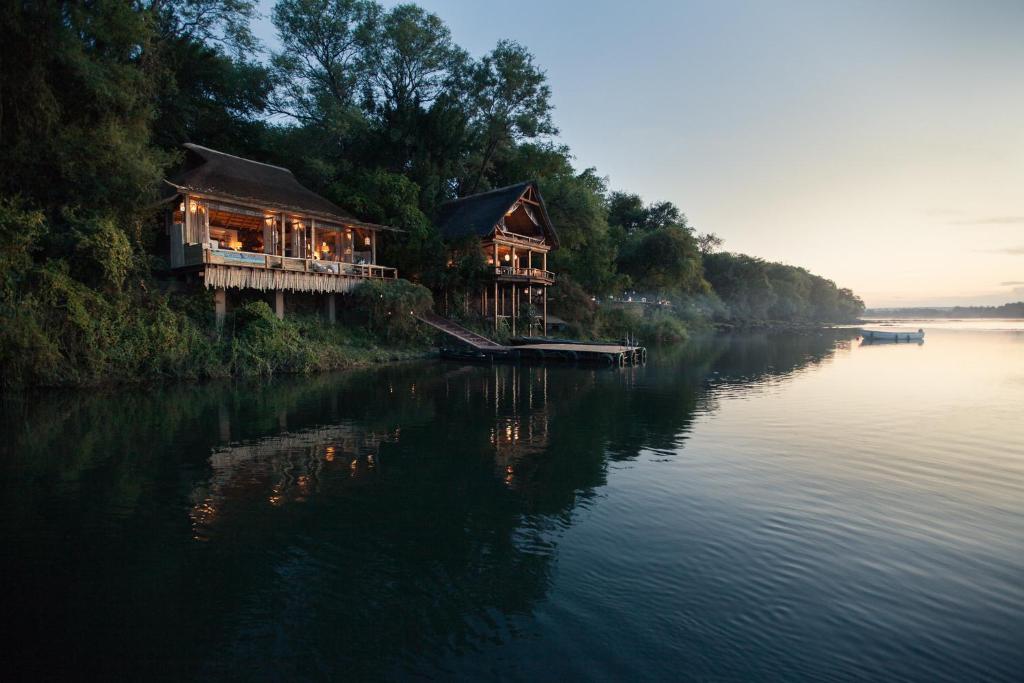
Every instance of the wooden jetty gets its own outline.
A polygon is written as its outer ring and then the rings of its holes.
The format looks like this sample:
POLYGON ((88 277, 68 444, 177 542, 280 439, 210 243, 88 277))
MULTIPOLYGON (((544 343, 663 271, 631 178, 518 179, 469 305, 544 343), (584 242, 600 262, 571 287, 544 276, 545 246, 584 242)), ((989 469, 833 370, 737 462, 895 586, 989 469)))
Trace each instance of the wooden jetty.
POLYGON ((568 343, 549 341, 542 343, 521 343, 511 346, 501 345, 436 314, 413 315, 422 322, 448 335, 463 345, 465 349, 444 351, 446 357, 463 360, 492 362, 501 361, 567 362, 616 366, 637 365, 646 362, 647 350, 641 346, 611 343, 572 342, 568 343))

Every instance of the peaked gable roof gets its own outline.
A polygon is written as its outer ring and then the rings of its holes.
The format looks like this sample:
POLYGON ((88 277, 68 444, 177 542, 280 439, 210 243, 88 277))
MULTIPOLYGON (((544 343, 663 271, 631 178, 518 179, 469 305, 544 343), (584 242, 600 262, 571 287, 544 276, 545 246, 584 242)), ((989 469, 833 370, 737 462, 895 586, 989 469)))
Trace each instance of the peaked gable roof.
POLYGON ((505 215, 528 190, 532 188, 540 206, 542 228, 549 236, 554 246, 558 247, 558 237, 548 216, 545 205, 535 181, 527 181, 446 202, 438 208, 437 226, 443 238, 452 239, 472 235, 483 237, 491 235, 497 225, 505 215))
POLYGON ((371 227, 396 230, 359 221, 333 203, 301 185, 289 169, 242 158, 190 143, 185 143, 186 162, 183 170, 167 179, 166 183, 181 192, 193 192, 231 198, 243 203, 250 202, 290 211, 312 214, 345 222, 371 227))

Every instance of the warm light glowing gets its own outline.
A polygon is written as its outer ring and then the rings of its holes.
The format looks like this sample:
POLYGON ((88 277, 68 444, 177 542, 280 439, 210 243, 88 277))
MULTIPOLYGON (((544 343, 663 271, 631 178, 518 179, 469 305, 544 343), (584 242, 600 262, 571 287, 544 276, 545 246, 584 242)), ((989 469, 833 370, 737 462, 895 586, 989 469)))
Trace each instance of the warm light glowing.
POLYGON ((507 262, 511 262, 511 258, 510 254, 506 253, 504 256, 504 260, 507 262))
POLYGON ((366 246, 370 246, 371 244, 371 238, 368 236, 367 235, 364 239, 364 245, 366 246))
POLYGON ((329 245, 325 242, 323 242, 320 250, 325 254, 329 253, 330 251, 329 245))

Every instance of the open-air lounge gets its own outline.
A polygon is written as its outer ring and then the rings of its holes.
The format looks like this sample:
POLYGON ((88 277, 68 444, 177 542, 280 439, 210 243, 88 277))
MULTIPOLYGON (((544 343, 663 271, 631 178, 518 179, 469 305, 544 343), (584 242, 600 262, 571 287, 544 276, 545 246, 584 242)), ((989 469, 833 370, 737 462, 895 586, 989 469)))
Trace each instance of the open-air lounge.
POLYGON ((171 270, 200 277, 206 287, 215 290, 218 319, 223 318, 227 289, 249 289, 276 292, 275 307, 279 316, 284 316, 284 291, 329 295, 327 307, 333 319, 333 294, 347 292, 368 278, 397 278, 397 271, 377 262, 378 234, 397 229, 358 220, 325 198, 303 187, 287 169, 226 154, 193 144, 185 144, 186 160, 182 171, 166 180, 165 200, 172 205, 167 215, 171 270))

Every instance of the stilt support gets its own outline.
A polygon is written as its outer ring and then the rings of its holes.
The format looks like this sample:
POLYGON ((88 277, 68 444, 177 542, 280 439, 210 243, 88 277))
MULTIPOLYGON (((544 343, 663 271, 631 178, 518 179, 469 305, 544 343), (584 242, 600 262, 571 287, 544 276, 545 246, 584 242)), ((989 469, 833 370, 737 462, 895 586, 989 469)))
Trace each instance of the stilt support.
POLYGON ((274 306, 275 313, 278 319, 284 319, 285 312, 284 297, 284 291, 275 291, 274 296, 275 305, 274 306))
POLYGON ((328 322, 332 324, 336 322, 336 303, 335 294, 327 294, 325 300, 325 316, 328 322))
POLYGON ((219 330, 223 327, 226 315, 226 290, 222 288, 214 289, 214 296, 215 318, 216 326, 219 330))

